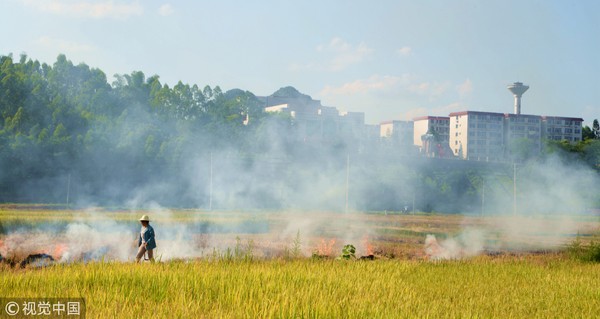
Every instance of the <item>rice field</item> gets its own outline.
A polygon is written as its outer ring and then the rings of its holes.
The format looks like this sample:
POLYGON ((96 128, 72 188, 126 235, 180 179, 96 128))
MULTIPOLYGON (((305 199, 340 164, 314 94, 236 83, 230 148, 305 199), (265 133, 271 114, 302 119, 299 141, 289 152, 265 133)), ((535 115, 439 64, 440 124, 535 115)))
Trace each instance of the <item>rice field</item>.
POLYGON ((9 297, 85 297, 88 318, 132 318, 146 316, 158 318, 368 318, 449 317, 544 318, 550 317, 573 318, 594 318, 600 315, 600 264, 575 262, 553 255, 544 257, 508 258, 479 257, 470 260, 434 262, 402 260, 355 261, 325 260, 212 261, 202 260, 187 262, 179 261, 151 264, 111 263, 67 264, 32 270, 3 270, 0 280, 1 296, 9 297))
MULTIPOLYGON (((487 232, 483 241, 487 246, 476 255, 449 260, 437 260, 425 254, 424 246, 426 234, 436 234, 440 240, 457 236, 466 229, 478 228, 491 229, 490 225, 505 225, 507 218, 500 216, 487 217, 451 215, 407 215, 380 213, 358 214, 340 214, 320 212, 299 214, 225 212, 172 211, 168 213, 112 210, 86 211, 51 209, 43 207, 0 207, 0 247, 10 231, 20 230, 23 235, 46 229, 39 225, 54 224, 54 231, 70 223, 84 220, 92 225, 108 220, 137 226, 136 219, 143 213, 154 215, 157 234, 171 225, 186 223, 194 226, 185 230, 211 231, 189 237, 199 255, 192 258, 172 258, 155 263, 136 264, 128 260, 114 260, 108 255, 98 259, 53 263, 44 267, 19 267, 0 262, 0 297, 86 298, 87 318, 132 318, 146 316, 161 318, 405 318, 409 317, 580 318, 600 318, 600 264, 576 260, 564 251, 564 244, 532 249, 522 245, 532 240, 538 243, 555 243, 547 230, 565 221, 554 218, 544 218, 533 225, 530 218, 520 218, 517 223, 529 223, 530 232, 487 232), (356 259, 337 259, 344 244, 356 245, 356 259), (372 253, 375 260, 361 260, 357 258, 372 253)), ((600 231, 597 215, 578 216, 572 228, 560 236, 565 244, 571 241, 573 233, 585 241, 597 241, 600 231)), ((165 251, 169 242, 159 237, 158 244, 165 251)), ((27 252, 46 252, 41 246, 27 252)))

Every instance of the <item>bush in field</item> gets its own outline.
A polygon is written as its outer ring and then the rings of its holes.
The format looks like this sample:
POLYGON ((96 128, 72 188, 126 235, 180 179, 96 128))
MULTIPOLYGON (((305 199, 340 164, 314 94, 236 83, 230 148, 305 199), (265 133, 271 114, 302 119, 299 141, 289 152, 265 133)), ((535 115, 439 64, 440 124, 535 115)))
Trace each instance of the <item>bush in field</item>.
POLYGON ((578 237, 569 245, 568 250, 569 254, 574 258, 584 261, 589 262, 600 262, 600 242, 597 243, 593 241, 587 244, 582 243, 579 237, 578 237))
POLYGON ((356 259, 355 252, 356 254, 356 249, 354 245, 350 244, 348 244, 343 247, 341 257, 340 255, 340 259, 350 260, 351 259, 356 259))

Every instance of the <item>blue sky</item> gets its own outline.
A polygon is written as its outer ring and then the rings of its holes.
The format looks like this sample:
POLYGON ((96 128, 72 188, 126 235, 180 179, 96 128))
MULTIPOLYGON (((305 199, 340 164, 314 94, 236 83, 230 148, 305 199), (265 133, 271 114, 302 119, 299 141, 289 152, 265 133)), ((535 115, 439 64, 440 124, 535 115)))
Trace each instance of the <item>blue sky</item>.
POLYGON ((364 111, 369 124, 391 119, 407 119, 422 115, 446 115, 451 111, 470 110, 513 112, 513 98, 505 86, 517 80, 531 86, 523 98, 523 113, 580 117, 589 125, 594 118, 600 118, 600 1, 494 1, 311 1, 232 1, 90 0, 1 0, 0 5, 0 54, 12 53, 16 56, 23 52, 43 62, 53 63, 60 52, 76 63, 82 62, 105 71, 112 82, 112 74, 141 70, 148 76, 158 74, 163 82, 172 85, 180 81, 202 85, 219 85, 223 90, 241 88, 259 95, 267 95, 284 86, 291 85, 330 106, 349 111, 364 111))

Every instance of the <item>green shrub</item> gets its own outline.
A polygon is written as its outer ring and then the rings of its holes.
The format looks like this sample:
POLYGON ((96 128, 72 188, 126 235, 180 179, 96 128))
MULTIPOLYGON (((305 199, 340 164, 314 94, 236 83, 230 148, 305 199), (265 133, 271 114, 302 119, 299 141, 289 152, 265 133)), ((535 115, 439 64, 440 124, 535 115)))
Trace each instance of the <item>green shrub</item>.
POLYGON ((356 257, 355 255, 356 251, 356 247, 350 244, 348 244, 343 247, 341 256, 339 257, 342 259, 348 260, 357 258, 356 257))
POLYGON ((568 251, 572 258, 587 262, 600 262, 600 242, 596 242, 592 241, 587 244, 583 243, 578 236, 568 247, 568 251))

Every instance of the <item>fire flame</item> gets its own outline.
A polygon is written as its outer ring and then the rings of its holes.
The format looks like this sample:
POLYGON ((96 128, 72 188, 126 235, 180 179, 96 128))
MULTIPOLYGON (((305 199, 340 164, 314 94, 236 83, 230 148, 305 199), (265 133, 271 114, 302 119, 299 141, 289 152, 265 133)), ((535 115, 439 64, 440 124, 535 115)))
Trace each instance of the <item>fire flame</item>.
POLYGON ((330 256, 333 252, 333 247, 335 244, 336 240, 332 239, 328 242, 327 243, 325 239, 321 239, 319 244, 316 249, 317 253, 321 256, 330 256))
POLYGON ((374 253, 373 245, 371 243, 367 234, 363 238, 363 246, 365 247, 366 255, 369 256, 373 255, 374 253))
POLYGON ((437 258, 443 254, 443 248, 439 245, 435 236, 429 235, 426 238, 425 243, 425 247, 426 259, 433 258, 437 258))
POLYGON ((52 255, 55 260, 59 260, 67 250, 68 248, 69 247, 65 244, 57 244, 54 249, 54 251, 52 254, 52 255))

